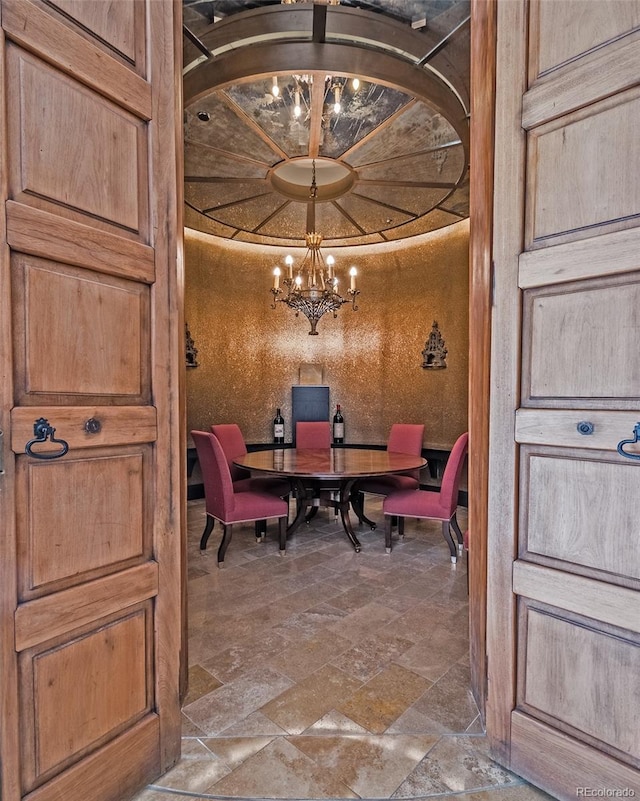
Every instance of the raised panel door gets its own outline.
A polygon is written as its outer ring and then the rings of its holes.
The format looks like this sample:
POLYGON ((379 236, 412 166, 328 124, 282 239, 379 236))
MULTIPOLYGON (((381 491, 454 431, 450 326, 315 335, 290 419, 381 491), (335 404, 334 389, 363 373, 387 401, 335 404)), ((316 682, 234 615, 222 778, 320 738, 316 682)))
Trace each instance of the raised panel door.
POLYGON ((640 741, 635 713, 640 704, 640 566, 637 559, 639 446, 633 442, 620 454, 617 444, 631 438, 640 417, 638 282, 640 275, 637 129, 639 117, 640 74, 630 66, 640 60, 640 2, 537 0, 527 2, 498 3, 494 229, 495 299, 493 319, 489 494, 488 679, 487 729, 494 754, 514 771, 560 799, 575 799, 583 795, 637 795, 640 791, 640 741))
POLYGON ((3 801, 87 801, 122 801, 173 765, 180 754, 180 677, 182 520, 182 467, 180 373, 184 363, 177 197, 179 153, 179 6, 170 0, 74 1, 0 0, 2 35, 0 42, 0 137, 3 141, 0 276, 0 357, 4 473, 0 473, 0 511, 4 531, 0 547, 1 664, 0 777, 3 801))

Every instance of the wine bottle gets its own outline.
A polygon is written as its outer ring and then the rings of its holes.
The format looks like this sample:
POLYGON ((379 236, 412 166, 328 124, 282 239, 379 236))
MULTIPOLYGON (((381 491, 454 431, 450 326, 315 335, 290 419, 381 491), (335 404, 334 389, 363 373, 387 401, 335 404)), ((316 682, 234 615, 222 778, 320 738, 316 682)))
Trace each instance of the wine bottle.
POLYGON ((333 444, 344 444, 344 420, 339 403, 336 407, 336 412, 333 417, 333 444))
POLYGON ((279 444, 284 444, 284 418, 282 417, 280 408, 277 408, 275 417, 273 421, 273 439, 274 443, 279 444))

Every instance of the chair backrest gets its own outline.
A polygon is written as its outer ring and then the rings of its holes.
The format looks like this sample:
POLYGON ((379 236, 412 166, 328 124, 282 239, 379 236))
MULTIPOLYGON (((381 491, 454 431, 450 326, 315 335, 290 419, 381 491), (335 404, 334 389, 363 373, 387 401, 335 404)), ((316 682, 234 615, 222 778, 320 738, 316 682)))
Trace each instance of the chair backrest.
POLYGON ((331 426, 329 421, 298 421, 296 424, 296 448, 331 448, 331 426))
POLYGON ((229 513, 234 508, 234 498, 233 485, 227 459, 220 443, 213 433, 192 430, 191 434, 196 447, 198 458, 203 480, 205 495, 205 504, 207 513, 221 520, 226 520, 229 513))
POLYGON ((457 507, 458 499, 458 494, 461 476, 468 448, 468 432, 465 432, 456 440, 445 467, 442 480, 440 495, 440 502, 442 506, 449 509, 452 515, 457 507))
MULTIPOLYGON (((394 452, 405 453, 413 455, 420 456, 422 451, 424 434, 424 424, 407 424, 397 423, 392 425, 387 443, 387 450, 394 452)), ((420 477, 420 470, 414 470, 407 473, 419 481, 420 477)))
POLYGON ((424 424, 405 424, 397 423, 392 425, 387 443, 387 451, 405 453, 415 455, 420 455, 423 447, 424 428, 424 424))
POLYGON ((233 464, 234 459, 245 455, 247 452, 245 441, 241 430, 237 424, 217 424, 211 426, 211 430, 218 440, 225 454, 233 482, 248 477, 251 473, 233 464))

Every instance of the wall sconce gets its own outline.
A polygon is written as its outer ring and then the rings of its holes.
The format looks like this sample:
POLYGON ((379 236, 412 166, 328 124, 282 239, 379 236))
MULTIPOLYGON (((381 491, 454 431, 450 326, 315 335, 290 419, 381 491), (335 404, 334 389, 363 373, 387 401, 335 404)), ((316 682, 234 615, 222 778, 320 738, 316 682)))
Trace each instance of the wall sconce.
POLYGON ((443 369, 447 367, 446 358, 448 352, 445 346, 444 340, 439 330, 437 320, 432 323, 432 329, 426 342, 424 350, 422 351, 423 361, 422 367, 426 369, 443 369))
POLYGON ((186 354, 186 366, 189 368, 194 368, 198 366, 197 357, 198 350, 195 348, 194 341, 191 336, 188 328, 188 324, 185 323, 186 354))

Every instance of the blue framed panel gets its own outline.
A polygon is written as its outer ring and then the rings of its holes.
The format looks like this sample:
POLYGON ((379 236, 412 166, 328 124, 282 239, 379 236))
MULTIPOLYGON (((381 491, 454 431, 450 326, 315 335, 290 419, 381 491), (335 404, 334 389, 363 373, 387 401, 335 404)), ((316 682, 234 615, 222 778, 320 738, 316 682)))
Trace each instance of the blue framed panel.
POLYGON ((292 440, 295 448, 295 438, 296 422, 301 421, 329 421, 329 387, 318 385, 292 386, 292 440))

